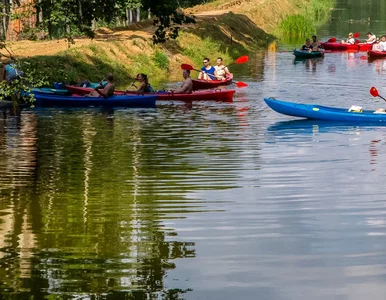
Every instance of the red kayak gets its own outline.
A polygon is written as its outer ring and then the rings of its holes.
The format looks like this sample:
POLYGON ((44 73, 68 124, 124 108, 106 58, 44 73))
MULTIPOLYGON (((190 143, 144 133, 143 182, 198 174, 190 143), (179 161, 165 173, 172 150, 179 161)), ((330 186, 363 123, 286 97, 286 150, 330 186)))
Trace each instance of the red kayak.
POLYGON ((204 80, 192 79, 193 83, 193 88, 194 90, 205 89, 211 89, 219 86, 228 85, 232 83, 233 78, 233 74, 231 74, 224 80, 212 80, 208 81, 204 80))
POLYGON ((335 51, 367 51, 371 50, 373 45, 371 44, 345 44, 334 42, 327 42, 325 43, 321 43, 322 47, 326 50, 335 51))
MULTIPOLYGON (((235 90, 223 90, 217 89, 215 90, 207 90, 195 91, 190 94, 178 94, 169 92, 165 92, 161 91, 156 93, 157 97, 157 100, 170 100, 193 101, 204 101, 208 100, 221 101, 232 101, 235 90)), ((90 88, 86 88, 75 86, 65 86, 72 94, 83 95, 87 94, 94 89, 90 88)), ((116 90, 114 94, 119 95, 125 94, 125 91, 116 90)), ((137 94, 135 91, 131 91, 127 94, 137 94)), ((154 95, 154 93, 145 93, 145 95, 154 95)))
POLYGON ((367 52, 368 54, 368 58, 374 58, 372 59, 379 58, 385 58, 386 56, 386 51, 373 51, 371 50, 367 52))

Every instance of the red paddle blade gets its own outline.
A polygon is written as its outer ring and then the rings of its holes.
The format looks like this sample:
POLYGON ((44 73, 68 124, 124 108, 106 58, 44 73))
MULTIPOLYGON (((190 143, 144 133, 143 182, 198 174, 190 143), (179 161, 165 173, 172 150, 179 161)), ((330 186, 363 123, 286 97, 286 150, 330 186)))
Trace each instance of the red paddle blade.
POLYGON ((327 40, 328 43, 332 43, 336 42, 337 39, 334 37, 327 40))
POLYGON ((236 82, 236 86, 240 88, 245 87, 249 86, 248 85, 247 83, 243 82, 236 82))
POLYGON ((247 62, 249 58, 248 57, 247 55, 243 56, 242 56, 238 58, 235 62, 237 64, 242 64, 247 62))
POLYGON ((186 70, 193 70, 194 69, 193 66, 192 66, 188 64, 181 64, 181 69, 186 70))
POLYGON ((355 38, 359 38, 360 37, 360 33, 359 32, 355 32, 353 36, 355 38))
POLYGON ((367 60, 369 58, 366 56, 360 56, 360 59, 363 60, 367 60))
POLYGON ((379 95, 379 94, 376 88, 375 87, 371 87, 370 90, 370 94, 374 97, 380 96, 379 95))

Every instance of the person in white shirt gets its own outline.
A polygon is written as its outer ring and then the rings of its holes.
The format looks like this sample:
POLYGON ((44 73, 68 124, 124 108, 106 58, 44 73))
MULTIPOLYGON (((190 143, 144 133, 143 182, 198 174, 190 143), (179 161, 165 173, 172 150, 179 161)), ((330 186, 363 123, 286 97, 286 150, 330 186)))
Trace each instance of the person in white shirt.
POLYGON ((355 44, 355 40, 353 36, 353 33, 350 32, 348 35, 348 36, 347 40, 342 40, 341 43, 344 44, 355 44))
POLYGON ((365 35, 367 35, 366 43, 369 44, 374 44, 376 41, 376 36, 374 35, 370 32, 369 32, 365 35))
POLYGON ((381 49, 379 50, 382 51, 386 51, 386 35, 382 35, 381 40, 379 44, 381 49))
POLYGON ((217 60, 217 64, 215 67, 216 71, 215 73, 217 80, 226 80, 226 77, 231 74, 230 73, 229 69, 223 64, 223 59, 220 57, 218 57, 217 60))
POLYGON ((380 44, 380 40, 377 36, 376 40, 376 44, 375 42, 372 47, 372 51, 382 51, 382 45, 380 44))

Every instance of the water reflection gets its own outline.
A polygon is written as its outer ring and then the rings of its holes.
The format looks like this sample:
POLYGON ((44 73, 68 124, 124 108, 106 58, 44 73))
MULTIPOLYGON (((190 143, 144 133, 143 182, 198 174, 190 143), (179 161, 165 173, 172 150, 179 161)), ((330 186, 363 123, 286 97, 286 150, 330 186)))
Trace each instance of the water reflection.
POLYGON ((127 295, 141 295, 146 298, 152 295, 177 297, 191 288, 169 289, 163 284, 168 272, 176 268, 175 259, 195 257, 195 242, 178 239, 178 231, 164 224, 165 220, 181 219, 187 214, 208 211, 203 202, 192 195, 195 190, 225 190, 236 187, 238 164, 242 165, 242 160, 234 160, 233 152, 245 137, 235 127, 236 140, 229 128, 230 123, 243 127, 248 126, 248 100, 241 93, 237 105, 207 105, 203 103, 192 103, 194 109, 181 105, 166 107, 158 114, 149 110, 45 110, 25 111, 18 118, 6 114, 1 121, 1 172, 5 175, 1 177, 0 272, 3 278, 8 278, 0 287, 2 294, 24 291, 38 297, 48 294, 69 291, 85 294, 131 290, 127 295), (172 125, 179 119, 179 127, 172 125), (221 156, 222 166, 216 162, 221 156))
POLYGON ((324 58, 322 57, 305 59, 295 57, 294 60, 294 65, 301 64, 305 66, 306 71, 310 72, 316 72, 318 63, 319 65, 324 63, 324 58))

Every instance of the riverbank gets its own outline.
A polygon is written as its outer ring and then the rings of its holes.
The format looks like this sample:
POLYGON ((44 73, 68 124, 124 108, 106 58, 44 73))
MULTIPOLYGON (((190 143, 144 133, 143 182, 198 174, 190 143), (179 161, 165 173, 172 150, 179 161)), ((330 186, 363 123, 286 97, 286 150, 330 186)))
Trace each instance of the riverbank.
POLYGON ((213 59, 219 56, 223 57, 226 64, 231 64, 237 57, 264 47, 276 39, 272 33, 279 25, 287 15, 296 14, 310 0, 299 0, 297 6, 293 0, 274 0, 270 1, 258 0, 239 0, 230 2, 220 1, 215 1, 209 5, 194 7, 186 11, 196 14, 197 25, 182 26, 178 40, 172 40, 163 45, 153 45, 151 37, 154 31, 151 20, 134 24, 130 27, 114 29, 101 28, 96 31, 96 38, 92 40, 84 38, 75 39, 75 44, 69 45, 66 40, 42 41, 22 41, 9 44, 10 48, 16 57, 20 59, 25 69, 37 69, 42 76, 49 77, 49 81, 79 82, 85 79, 98 82, 106 73, 112 72, 115 76, 119 85, 127 83, 138 73, 145 73, 153 77, 166 77, 173 73, 180 72, 180 63, 187 63, 200 67, 202 58, 207 56, 213 59))

